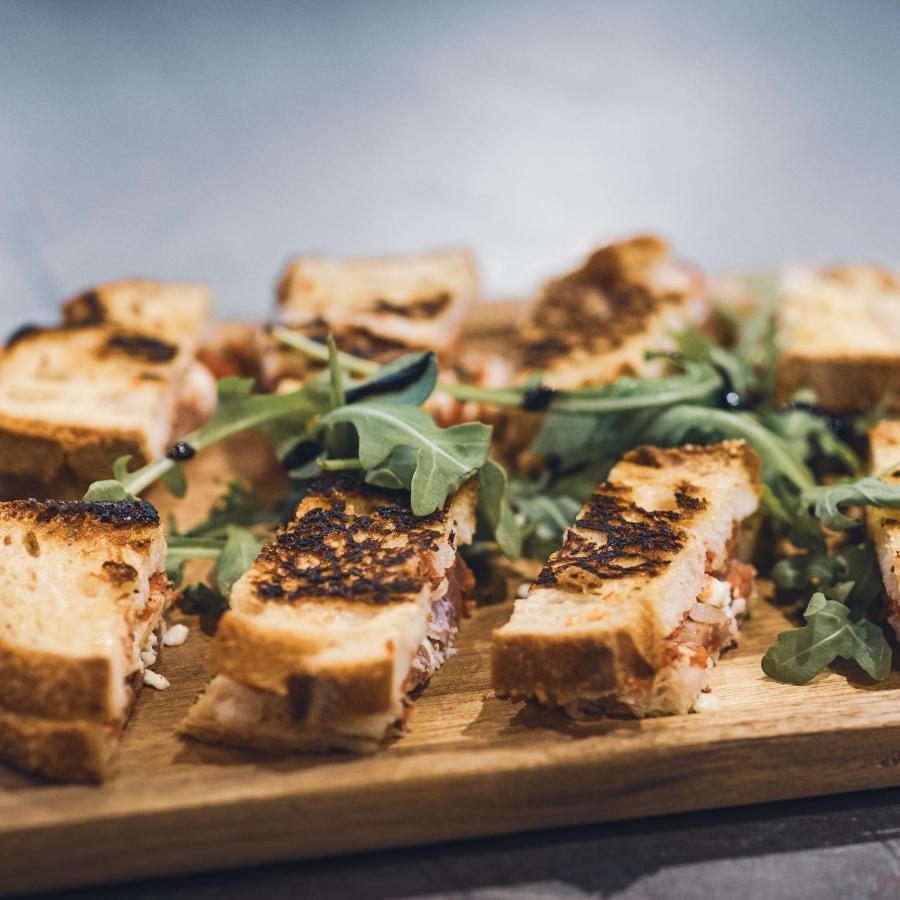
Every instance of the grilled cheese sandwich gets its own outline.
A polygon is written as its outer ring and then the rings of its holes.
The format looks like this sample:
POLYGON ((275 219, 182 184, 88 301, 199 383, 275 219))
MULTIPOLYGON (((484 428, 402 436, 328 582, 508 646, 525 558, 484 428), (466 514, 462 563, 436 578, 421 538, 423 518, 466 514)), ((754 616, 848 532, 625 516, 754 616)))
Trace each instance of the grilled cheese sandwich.
POLYGON ((4 596, 0 609, 0 756, 22 768, 59 780, 96 781, 104 778, 108 762, 126 724, 143 681, 148 649, 154 648, 169 599, 168 581, 164 573, 166 544, 155 508, 144 502, 22 501, 0 502, 0 578, 4 596))
POLYGON ((525 597, 516 600, 511 620, 493 634, 492 679, 497 695, 533 699, 577 716, 602 712, 640 716, 689 712, 694 706, 721 651, 734 641, 752 591, 753 569, 735 558, 736 534, 741 522, 756 510, 761 491, 759 456, 741 441, 730 441, 707 447, 686 446, 670 450, 642 446, 628 453, 589 499, 565 537, 564 546, 552 555, 525 597))
MULTIPOLYGON (((868 529, 875 544, 886 595, 887 621, 900 637, 900 575, 897 570, 900 565, 900 511, 888 508, 869 507, 866 513, 868 529)), ((869 432, 870 462, 870 472, 888 482, 900 483, 900 420, 885 420, 874 426, 869 432)))
POLYGON ((186 734, 207 741, 274 750, 322 750, 334 747, 359 752, 375 751, 392 725, 408 716, 412 697, 451 653, 473 580, 457 550, 472 539, 477 486, 474 480, 463 485, 437 514, 417 518, 410 512, 407 493, 370 487, 355 478, 333 478, 320 479, 301 502, 292 521, 232 589, 231 608, 222 618, 211 648, 209 666, 215 677, 182 726, 186 734))
POLYGON ((779 280, 777 311, 779 350, 777 377, 777 397, 780 402, 790 401, 796 391, 805 387, 814 390, 820 407, 835 412, 856 412, 868 409, 900 390, 900 279, 896 273, 873 266, 855 265, 822 270, 794 267, 787 269, 779 280))
POLYGON ((546 385, 560 390, 607 384, 623 376, 655 377, 664 373, 664 360, 645 358, 649 351, 674 351, 674 333, 705 322, 710 311, 701 274, 672 259, 667 243, 655 236, 641 236, 608 245, 596 250, 579 269, 549 282, 541 292, 520 335, 522 370, 543 372, 546 385))
MULTIPOLYGON (((342 259, 302 257, 288 263, 278 283, 276 323, 299 331, 306 336, 323 342, 329 333, 333 334, 340 350, 381 364, 415 350, 432 350, 445 359, 458 342, 465 319, 479 294, 477 275, 471 255, 463 249, 397 257, 342 259)), ((287 351, 275 345, 269 336, 263 334, 260 358, 264 380, 273 385, 282 377, 305 378, 315 366, 295 351, 287 351)))
POLYGON ((69 301, 64 308, 62 326, 21 329, 11 337, 0 359, 0 474, 32 479, 46 485, 69 481, 82 490, 90 481, 110 476, 112 462, 117 456, 132 454, 134 467, 162 454, 173 440, 200 424, 215 407, 215 383, 209 372, 194 359, 199 332, 209 313, 208 290, 196 285, 166 285, 156 282, 129 282, 103 286, 69 301))

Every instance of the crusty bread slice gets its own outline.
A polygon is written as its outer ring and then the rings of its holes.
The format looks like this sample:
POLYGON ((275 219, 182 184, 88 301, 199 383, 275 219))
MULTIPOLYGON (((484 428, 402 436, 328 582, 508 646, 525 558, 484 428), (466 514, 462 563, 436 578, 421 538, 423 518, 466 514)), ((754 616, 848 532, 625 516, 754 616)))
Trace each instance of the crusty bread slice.
POLYGON ((168 605, 168 583, 164 575, 165 542, 156 511, 146 502, 26 501, 0 502, 0 585, 4 599, 0 607, 0 755, 20 766, 63 780, 102 779, 105 762, 126 722, 143 674, 142 652, 168 605))
POLYGON ((777 375, 777 394, 779 402, 788 402, 801 387, 815 390, 818 404, 833 412, 853 412, 868 409, 890 395, 900 396, 900 279, 895 273, 872 266, 857 265, 821 270, 793 267, 786 270, 780 278, 777 304, 780 352, 777 375))
POLYGON ((528 697, 575 712, 594 706, 640 715, 689 711, 705 683, 707 655, 682 654, 673 639, 697 603, 715 593, 719 608, 729 615, 730 595, 723 598, 711 576, 726 577, 739 523, 755 511, 760 493, 758 455, 740 440, 706 447, 690 446, 667 450, 643 446, 628 453, 586 503, 560 550, 552 555, 525 598, 516 601, 511 621, 494 633, 492 665, 494 689, 502 696, 528 697))
POLYGON ((471 479, 449 499, 443 511, 418 519, 410 512, 407 494, 370 487, 352 478, 321 479, 299 505, 294 519, 232 589, 231 609, 223 616, 211 647, 209 667, 218 676, 182 726, 188 735, 243 745, 319 749, 330 745, 359 749, 365 744, 375 747, 391 724, 402 717, 409 690, 423 679, 412 678, 418 655, 424 653, 425 679, 450 651, 457 624, 447 625, 441 604, 454 604, 456 621, 466 584, 456 548, 472 540, 477 484, 471 479), (247 733, 247 725, 255 717, 261 722, 247 733))
MULTIPOLYGON (((887 599, 887 618, 895 632, 900 635, 900 554, 900 510, 874 507, 868 507, 866 515, 869 532, 875 544, 887 599)), ((869 432, 870 460, 870 472, 886 481, 900 484, 900 420, 885 420, 875 425, 869 432)))
POLYGON ((703 277, 696 271, 672 259, 668 245, 656 236, 641 236, 608 245, 596 250, 579 269, 549 282, 541 292, 520 335, 522 370, 543 372, 547 385, 560 389, 602 385, 626 375, 652 377, 663 373, 665 365, 661 359, 645 359, 647 352, 675 350, 674 333, 693 325, 701 325, 710 315, 703 277))
MULTIPOLYGON (((457 345, 465 319, 479 295, 477 272, 471 254, 463 249, 404 256, 342 259, 302 257, 289 261, 280 279, 277 292, 277 323, 297 329, 311 338, 322 339, 332 332, 340 350, 377 362, 386 362, 406 352, 427 349, 446 357, 457 345)), ((277 346, 268 335, 261 335, 260 355, 263 378, 272 385, 283 377, 304 378, 312 367, 299 353, 277 346)))
POLYGON ((12 337, 0 359, 0 473, 51 483, 70 480, 83 487, 92 480, 111 476, 111 462, 119 455, 132 454, 134 466, 162 454, 169 442, 203 421, 215 404, 215 383, 210 373, 193 359, 197 331, 208 307, 208 298, 200 289, 153 294, 148 282, 140 285, 122 293, 113 286, 102 287, 96 297, 87 294, 71 302, 64 313, 67 323, 55 328, 23 328, 12 337), (136 304, 148 297, 146 322, 140 322, 136 304), (163 309, 171 311, 173 320, 163 329, 163 309), (139 323, 146 331, 132 330, 139 323))
POLYGON ((147 279, 133 279, 99 285, 66 301, 63 306, 63 323, 70 326, 83 325, 113 324, 124 330, 160 337, 193 353, 201 333, 207 324, 212 308, 211 292, 206 285, 191 283, 169 283, 147 279))

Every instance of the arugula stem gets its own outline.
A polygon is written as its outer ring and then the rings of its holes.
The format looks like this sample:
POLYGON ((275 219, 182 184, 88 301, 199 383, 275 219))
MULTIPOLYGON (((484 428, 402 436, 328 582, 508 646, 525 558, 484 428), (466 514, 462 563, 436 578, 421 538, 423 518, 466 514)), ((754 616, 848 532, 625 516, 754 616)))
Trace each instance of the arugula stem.
MULTIPOLYGON (((630 397, 598 397, 596 389, 585 392, 559 392, 547 408, 554 413, 573 414, 622 412, 703 400, 722 386, 722 379, 718 373, 712 372, 709 377, 701 381, 685 379, 685 384, 650 394, 630 397)), ((462 402, 472 401, 507 408, 521 408, 529 385, 495 388, 438 381, 434 391, 447 394, 462 402)), ((300 334, 276 327, 271 333, 277 340, 322 363, 329 363, 329 348, 300 334)), ((378 365, 337 350, 336 357, 338 364, 352 374, 370 376, 380 369, 378 365)))
POLYGON ((316 460, 319 468, 326 471, 336 471, 361 470, 363 466, 358 458, 338 458, 334 459, 320 458, 316 460))
MULTIPOLYGON (((303 353, 311 358, 324 363, 329 362, 329 351, 328 347, 301 334, 281 327, 277 327, 272 329, 272 335, 280 342, 303 353)), ((338 350, 336 356, 339 365, 351 374, 367 377, 374 375, 381 366, 375 363, 338 350)))
POLYGON ((666 417, 670 415, 675 422, 683 425, 686 420, 695 419, 698 426, 707 429, 711 428, 732 438, 742 438, 759 453, 763 460, 764 466, 774 468, 786 477, 802 492, 816 486, 815 478, 807 466, 797 460, 785 445, 783 440, 751 415, 706 407, 683 404, 661 413, 653 425, 663 435, 667 429, 666 417))
MULTIPOLYGON (((199 451, 233 434, 252 429, 266 422, 294 413, 303 412, 310 416, 316 409, 310 405, 302 389, 286 394, 268 397, 266 403, 240 417, 226 422, 216 421, 215 415, 208 422, 186 435, 181 441, 189 445, 194 451, 199 451)), ((125 490, 137 496, 176 465, 176 461, 166 457, 161 457, 132 472, 121 482, 125 490)))

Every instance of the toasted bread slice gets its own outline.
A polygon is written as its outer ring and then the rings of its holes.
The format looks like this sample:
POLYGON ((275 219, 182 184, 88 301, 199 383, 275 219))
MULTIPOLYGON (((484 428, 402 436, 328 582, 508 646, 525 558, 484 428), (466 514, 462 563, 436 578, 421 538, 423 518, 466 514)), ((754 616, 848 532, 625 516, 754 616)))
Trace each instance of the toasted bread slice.
MULTIPOLYGON (((278 323, 296 329, 317 340, 333 333, 340 350, 377 362, 386 362, 406 352, 426 349, 445 357, 456 347, 464 322, 480 291, 473 258, 465 249, 395 257, 344 259, 301 257, 289 262, 278 284, 278 323)), ((304 378, 313 367, 299 353, 279 347, 267 336, 263 336, 260 356, 264 379, 273 384, 283 377, 304 378)))
POLYGON ((735 635, 748 598, 751 570, 732 561, 738 525, 756 510, 760 491, 758 455, 740 440, 705 447, 689 446, 668 450, 642 446, 628 453, 588 500, 559 550, 551 556, 525 598, 516 601, 511 621, 494 633, 492 664, 494 688, 500 696, 529 697, 575 714, 598 711, 643 715, 689 712, 706 682, 709 664, 735 635))
POLYGON ((168 583, 164 573, 165 542, 156 511, 146 502, 25 501, 0 501, 0 571, 4 600, 0 607, 0 755, 18 766, 62 780, 97 780, 103 777, 105 764, 124 727, 143 677, 144 663, 141 657, 168 604, 168 583))
POLYGON ((155 293, 155 283, 130 283, 127 290, 110 284, 70 302, 65 309, 66 324, 53 328, 27 328, 14 334, 0 358, 0 473, 49 484, 69 480, 83 488, 92 480, 111 476, 111 462, 119 455, 132 454, 134 466, 160 455, 172 440, 199 424, 211 411, 215 402, 215 383, 210 373, 193 359, 196 334, 209 306, 205 292, 192 286, 165 286, 155 293), (173 320, 164 323, 164 310, 170 310, 173 320), (146 309, 143 321, 138 310, 146 309))
MULTIPOLYGON (((887 618, 896 633, 900 635, 900 554, 900 510, 874 507, 869 507, 866 514, 868 528, 876 548, 887 600, 887 618)), ((875 425, 869 432, 870 456, 870 472, 886 481, 900 484, 900 420, 885 420, 875 425)))
POLYGON ((223 617, 211 647, 209 667, 218 676, 183 725, 185 733, 208 740, 275 749, 375 749, 390 726, 403 716, 409 692, 423 683, 451 651, 471 579, 456 549, 472 539, 477 485, 467 481, 438 514, 417 518, 410 513, 407 494, 365 486, 356 479, 334 478, 320 480, 299 505, 294 519, 232 589, 231 608, 223 617))
POLYGON ((70 326, 112 324, 126 331, 156 336, 175 344, 192 353, 212 311, 212 294, 206 285, 191 283, 169 283, 147 279, 132 279, 99 285, 66 301, 63 306, 63 324, 70 326))
POLYGON ((854 412, 866 410, 890 395, 900 396, 900 279, 895 273, 872 266, 846 266, 819 271, 802 268, 790 268, 779 279, 778 318, 780 352, 777 376, 777 395, 780 402, 789 401, 798 389, 807 388, 815 390, 818 405, 835 412, 854 412))
POLYGON ((664 361, 645 358, 648 351, 669 351, 675 349, 673 333, 704 322, 710 313, 703 280, 699 273, 673 260, 666 242, 657 237, 642 236, 604 246, 593 253, 579 269, 549 282, 539 296, 520 335, 522 370, 544 372, 545 383, 560 390, 607 384, 624 375, 654 377, 664 372, 664 361))

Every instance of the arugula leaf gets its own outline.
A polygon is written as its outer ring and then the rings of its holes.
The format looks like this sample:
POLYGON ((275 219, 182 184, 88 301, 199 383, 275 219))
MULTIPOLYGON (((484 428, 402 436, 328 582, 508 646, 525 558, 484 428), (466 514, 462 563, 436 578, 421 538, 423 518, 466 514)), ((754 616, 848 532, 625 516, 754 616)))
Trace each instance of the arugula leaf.
POLYGON ((546 493, 526 488, 515 491, 513 501, 520 526, 523 532, 524 545, 528 556, 545 559, 562 544, 565 533, 575 520, 583 503, 566 494, 546 493))
POLYGON ((665 410, 652 420, 644 435, 645 441, 665 446, 676 446, 691 441, 706 443, 729 438, 742 438, 760 454, 763 466, 762 477, 771 486, 777 486, 782 477, 798 490, 814 487, 815 479, 803 460, 784 440, 767 428, 757 416, 748 412, 734 412, 684 404, 665 410))
POLYGON ((346 401, 343 382, 343 374, 337 358, 337 346, 333 335, 329 334, 327 340, 328 354, 329 400, 330 409, 334 409, 345 405, 346 401))
POLYGON ((374 375, 366 380, 353 385, 346 393, 348 404, 375 397, 380 401, 418 406, 424 403, 432 393, 437 382, 438 369, 436 357, 432 351, 406 354, 380 367, 374 375))
POLYGON ((409 490, 417 465, 417 452, 415 448, 405 445, 394 448, 381 464, 369 470, 365 477, 365 481, 370 484, 391 489, 409 490))
POLYGON ((233 525, 247 527, 262 525, 271 528, 280 522, 282 518, 275 511, 264 509, 255 493, 240 481, 232 480, 227 485, 226 491, 215 500, 205 519, 199 522, 185 532, 186 536, 199 537, 224 537, 228 526, 233 525))
MULTIPOLYGON (((330 411, 320 419, 317 431, 326 441, 335 426, 352 425, 357 433, 359 462, 365 470, 385 469, 385 463, 396 448, 405 446, 416 450, 416 465, 409 482, 412 512, 417 516, 427 515, 442 507, 447 497, 484 464, 488 457, 491 428, 481 423, 468 423, 443 429, 436 425, 430 415, 417 407, 372 401, 353 404, 330 411)), ((399 480, 404 480, 409 473, 408 464, 392 470, 399 480)))
POLYGON ((845 530, 861 525, 860 521, 844 514, 840 508, 847 506, 872 506, 884 508, 900 508, 900 484, 885 482, 874 476, 866 476, 854 482, 810 487, 803 491, 801 498, 801 506, 831 530, 845 530))
POLYGON ((218 559, 224 545, 224 539, 205 537, 191 537, 170 534, 167 540, 166 573, 169 578, 178 586, 181 582, 183 566, 186 561, 193 559, 218 559))
POLYGON ((508 501, 508 479, 505 468, 489 458, 479 471, 480 490, 479 497, 479 511, 489 526, 502 552, 511 560, 519 559, 522 547, 522 537, 508 501))
POLYGON ((838 657, 855 661, 872 679, 881 680, 890 672, 891 651, 881 628, 866 620, 850 621, 850 609, 841 602, 827 599, 822 592, 813 595, 804 614, 807 624, 781 633, 762 659, 762 667, 765 674, 776 680, 797 685, 805 684, 838 657))
POLYGON ((226 539, 216 565, 216 583, 221 595, 228 597, 234 584, 252 565, 265 543, 252 532, 247 529, 229 525, 226 539))
POLYGON ((177 498, 183 498, 187 491, 187 482, 184 467, 181 463, 177 463, 162 475, 162 481, 171 494, 177 498))
POLYGON ((110 479, 94 482, 91 484, 83 499, 87 501, 114 501, 133 500, 137 499, 136 495, 127 490, 119 480, 110 479))
POLYGON ((785 411, 760 413, 760 418, 764 425, 777 434, 788 444, 799 458, 810 460, 817 457, 838 463, 842 468, 855 476, 861 469, 861 462, 855 451, 832 431, 826 418, 803 409, 789 409, 785 411))
POLYGON ((185 612, 198 615, 220 615, 228 609, 228 601, 223 595, 203 583, 199 582, 185 588, 181 593, 179 599, 179 604, 185 612))

